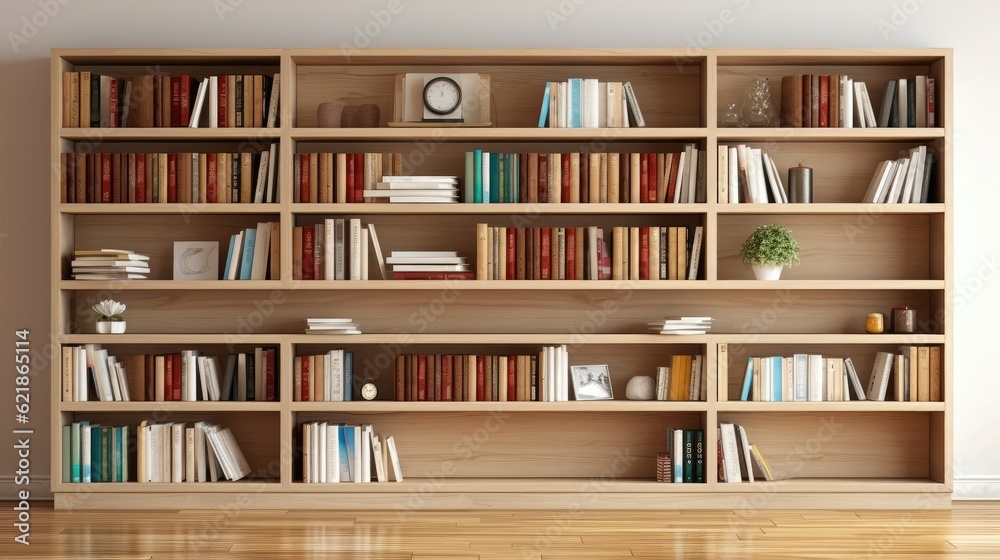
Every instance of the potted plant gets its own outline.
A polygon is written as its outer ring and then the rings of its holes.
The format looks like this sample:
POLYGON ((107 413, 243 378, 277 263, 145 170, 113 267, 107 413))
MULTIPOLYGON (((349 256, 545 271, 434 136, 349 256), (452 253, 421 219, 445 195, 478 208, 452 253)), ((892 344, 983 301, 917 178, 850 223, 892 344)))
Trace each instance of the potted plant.
POLYGON ((104 300, 99 303, 92 306, 92 309, 99 314, 99 318, 96 324, 97 332, 101 334, 118 334, 125 333, 126 323, 121 315, 126 309, 125 305, 114 300, 104 300))
POLYGON ((758 280, 777 280, 784 266, 799 263, 799 247, 796 241, 792 238, 790 231, 786 226, 772 224, 759 226, 742 244, 739 255, 743 263, 754 270, 755 275, 758 280))

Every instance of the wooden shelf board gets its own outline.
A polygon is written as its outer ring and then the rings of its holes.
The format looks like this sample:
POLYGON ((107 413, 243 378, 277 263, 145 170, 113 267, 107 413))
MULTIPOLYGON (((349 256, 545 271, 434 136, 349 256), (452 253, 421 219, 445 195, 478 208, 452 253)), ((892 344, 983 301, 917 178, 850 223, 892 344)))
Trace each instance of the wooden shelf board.
POLYGON ((242 334, 238 335, 217 333, 209 334, 188 333, 182 334, 159 334, 155 333, 137 334, 123 333, 125 334, 65 334, 58 337, 61 344, 81 344, 94 343, 106 345, 111 344, 187 344, 191 345, 214 344, 258 344, 277 345, 283 335, 251 334, 242 334))
POLYGON ((774 66, 791 65, 887 65, 892 64, 905 65, 928 64, 952 54, 952 48, 916 48, 903 51, 896 49, 862 48, 831 48, 805 49, 753 48, 749 49, 733 48, 711 49, 717 57, 719 67, 749 65, 770 65, 774 66))
POLYGON ((185 204, 148 203, 138 204, 86 204, 59 204, 59 212, 63 214, 90 214, 109 215, 132 214, 161 214, 168 215, 201 214, 207 215, 218 214, 278 214, 280 210, 280 204, 274 203, 261 204, 245 203, 223 204, 203 204, 199 203, 185 204))
POLYGON ((270 492, 282 490, 282 486, 277 479, 246 478, 236 481, 229 481, 190 483, 186 482, 170 483, 106 482, 94 483, 76 483, 52 482, 52 492, 76 492, 86 489, 87 492, 104 493, 122 493, 143 492, 166 493, 194 493, 237 492, 244 493, 251 490, 255 492, 270 492))
POLYGON ((252 139, 258 142, 278 142, 281 135, 281 128, 202 128, 172 127, 170 128, 60 128, 58 134, 60 138, 72 141, 140 141, 153 140, 172 141, 243 140, 252 139))
POLYGON ((798 478, 776 481, 757 481, 750 483, 746 481, 737 484, 717 483, 712 490, 728 492, 741 492, 754 493, 762 491, 782 493, 805 492, 828 493, 854 492, 865 493, 950 493, 951 491, 946 484, 930 479, 904 479, 858 478, 846 477, 842 478, 798 478))
POLYGON ((690 60, 692 65, 699 65, 706 59, 701 56, 692 57, 688 52, 680 48, 671 49, 565 48, 546 49, 530 48, 486 48, 452 49, 443 48, 395 49, 384 49, 372 48, 345 50, 298 48, 283 49, 296 65, 339 65, 346 64, 371 65, 409 65, 450 64, 494 65, 511 64, 520 66, 529 65, 580 65, 607 64, 614 65, 631 64, 675 66, 680 61, 690 60))
POLYGON ((710 335, 722 342, 733 344, 813 344, 872 344, 885 345, 941 344, 945 342, 945 335, 931 334, 877 334, 859 333, 841 334, 819 333, 804 333, 728 334, 715 332, 710 335))
POLYGON ((166 401, 145 401, 111 402, 89 401, 85 402, 65 402, 60 404, 60 411, 65 412, 198 412, 237 412, 241 413, 276 412, 281 410, 281 402, 206 401, 188 402, 166 401))
POLYGON ((768 141, 772 142, 795 141, 850 141, 854 142, 878 140, 883 141, 907 141, 934 140, 944 138, 946 133, 944 128, 813 128, 720 128, 716 130, 718 141, 727 143, 768 141))
POLYGON ((740 203, 738 204, 719 204, 714 207, 716 212, 721 215, 734 214, 759 214, 763 215, 778 214, 812 215, 813 214, 858 215, 907 214, 945 214, 945 205, 940 203, 904 204, 827 203, 797 204, 758 204, 740 203))
POLYGON ((402 214, 425 215, 431 212, 438 215, 468 215, 497 214, 501 215, 520 214, 530 210, 531 214, 554 215, 627 215, 704 214, 709 210, 705 203, 677 204, 616 204, 600 203, 596 204, 544 203, 530 204, 526 203, 470 204, 463 203, 443 204, 408 204, 400 203, 378 204, 306 204, 299 203, 291 206, 292 214, 346 214, 369 215, 402 214))
POLYGON ((720 413, 729 412, 762 412, 766 413, 785 412, 943 412, 945 407, 943 402, 919 402, 869 401, 836 402, 754 402, 732 401, 717 404, 717 409, 720 413))
POLYGON ((362 401, 340 402, 296 402, 291 405, 292 412, 366 413, 375 414, 401 412, 568 412, 701 412, 707 411, 707 402, 653 401, 637 401, 615 400, 611 401, 526 402, 424 402, 362 401))
POLYGON ((59 288, 63 290, 109 290, 122 291, 135 290, 168 291, 239 290, 273 290, 291 287, 277 280, 248 280, 184 281, 139 279, 141 280, 63 280, 59 282, 59 288))
POLYGON ((354 142, 375 141, 408 142, 423 140, 439 142, 484 141, 515 141, 519 142, 542 141, 586 141, 599 140, 607 142, 624 141, 692 141, 706 139, 708 130, 704 128, 542 128, 454 127, 421 127, 341 128, 292 128, 289 133, 292 140, 302 142, 335 141, 350 141, 354 142))
POLYGON ((132 48, 61 48, 52 50, 51 56, 76 65, 87 64, 114 65, 136 64, 145 65, 150 63, 169 64, 188 64, 192 63, 207 64, 278 64, 284 50, 271 48, 132 48))

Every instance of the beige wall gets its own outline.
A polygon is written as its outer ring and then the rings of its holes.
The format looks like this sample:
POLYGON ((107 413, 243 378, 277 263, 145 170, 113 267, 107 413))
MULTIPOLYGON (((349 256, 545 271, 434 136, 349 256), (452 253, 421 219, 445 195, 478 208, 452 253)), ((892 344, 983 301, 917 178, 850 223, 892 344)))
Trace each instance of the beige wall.
MULTIPOLYGON (((995 67, 1000 38, 992 26, 1000 17, 1000 6, 991 3, 930 0, 845 0, 835 4, 749 0, 686 1, 508 0, 501 2, 382 0, 347 2, 292 0, 265 3, 259 0, 178 0, 157 3, 120 0, 8 0, 0 4, 0 28, 8 42, 0 47, 2 138, 0 161, 0 362, 13 365, 14 330, 27 327, 37 366, 47 361, 48 345, 48 53, 52 47, 179 47, 183 46, 334 47, 340 46, 421 47, 517 46, 738 47, 765 46, 790 47, 956 47, 956 253, 955 272, 957 324, 956 335, 956 478, 959 496, 1000 498, 1000 451, 991 443, 1000 439, 1000 380, 982 349, 995 347, 994 317, 1000 304, 1000 250, 995 243, 1000 192, 995 183, 994 130, 1000 123, 993 108, 1000 83, 995 67), (398 13, 387 18, 389 6, 398 13), (358 34, 367 27, 370 37, 358 34)), ((32 383, 33 475, 48 474, 48 371, 36 368, 32 383)), ((11 450, 13 423, 13 369, 9 366, 0 375, 0 448, 11 450)), ((0 453, 0 498, 16 467, 9 451, 0 453)))

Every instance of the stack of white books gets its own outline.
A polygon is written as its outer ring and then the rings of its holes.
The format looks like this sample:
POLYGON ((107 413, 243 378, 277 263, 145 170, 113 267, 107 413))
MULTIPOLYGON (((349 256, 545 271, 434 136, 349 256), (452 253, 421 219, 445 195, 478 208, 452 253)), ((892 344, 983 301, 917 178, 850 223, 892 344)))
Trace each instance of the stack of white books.
POLYGON ((374 189, 365 189, 363 195, 367 198, 386 199, 390 202, 405 203, 459 203, 459 193, 458 180, 456 176, 384 176, 374 189))
POLYGON ((358 323, 354 322, 349 318, 307 318, 306 334, 361 334, 358 323))
POLYGON ((129 250, 107 249, 96 249, 94 250, 80 250, 74 251, 74 259, 71 264, 73 278, 79 280, 145 279, 149 273, 149 257, 135 253, 129 250))
POLYGON ((689 335, 706 334, 711 328, 713 319, 710 317, 677 317, 675 318, 668 318, 657 321, 652 321, 648 323, 649 329, 655 333, 669 335, 689 335))
POLYGON ((386 260, 387 264, 391 265, 394 278, 398 276, 405 277, 405 273, 416 273, 467 272, 471 271, 471 265, 467 262, 467 258, 459 256, 457 252, 447 251, 393 251, 386 260))

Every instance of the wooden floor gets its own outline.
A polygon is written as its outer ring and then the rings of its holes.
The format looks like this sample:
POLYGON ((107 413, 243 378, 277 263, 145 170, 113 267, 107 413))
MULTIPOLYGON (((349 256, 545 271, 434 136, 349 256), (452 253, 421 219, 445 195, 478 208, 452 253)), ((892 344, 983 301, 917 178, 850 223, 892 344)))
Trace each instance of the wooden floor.
MULTIPOLYGON (((0 558, 92 558, 167 559, 320 558, 380 560, 595 559, 638 558, 732 559, 871 558, 875 559, 1000 558, 1000 503, 956 503, 951 511, 723 511, 707 512, 529 511, 403 512, 259 511, 235 508, 229 511, 134 511, 66 512, 38 503, 31 504, 29 547, 14 543, 10 522, 4 522, 0 558)), ((13 505, 5 502, 3 519, 10 519, 13 505)))

